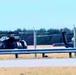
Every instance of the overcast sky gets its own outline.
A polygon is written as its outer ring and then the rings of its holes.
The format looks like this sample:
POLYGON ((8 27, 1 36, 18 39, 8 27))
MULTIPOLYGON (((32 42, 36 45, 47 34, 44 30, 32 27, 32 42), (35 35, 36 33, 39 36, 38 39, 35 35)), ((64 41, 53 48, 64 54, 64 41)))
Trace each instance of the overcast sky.
POLYGON ((66 28, 73 29, 74 26, 72 25, 76 25, 76 0, 0 0, 0 30, 16 30, 18 28, 25 29, 23 28, 28 29, 34 29, 32 28, 38 29, 43 28, 48 29, 52 28, 56 29, 54 28, 58 29, 68 27, 66 28))

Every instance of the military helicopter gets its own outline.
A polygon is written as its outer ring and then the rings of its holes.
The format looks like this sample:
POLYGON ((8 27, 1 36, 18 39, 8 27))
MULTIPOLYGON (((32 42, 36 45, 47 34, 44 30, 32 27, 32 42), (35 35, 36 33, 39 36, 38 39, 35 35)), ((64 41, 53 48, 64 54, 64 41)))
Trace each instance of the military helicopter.
POLYGON ((17 49, 15 48, 20 49, 22 48, 27 49, 27 45, 26 41, 20 39, 20 37, 16 36, 14 36, 14 32, 10 32, 6 35, 8 36, 2 36, 0 39, 0 49, 17 49))
POLYGON ((61 32, 62 36, 63 43, 54 43, 53 46, 65 46, 66 48, 70 47, 74 47, 74 42, 73 37, 71 41, 72 42, 68 42, 66 36, 66 31, 64 30, 61 32))
POLYGON ((71 42, 67 42, 66 36, 66 32, 64 31, 62 31, 62 34, 61 32, 63 40, 64 44, 64 45, 66 48, 70 47, 74 47, 74 42, 72 37, 72 41, 71 42))

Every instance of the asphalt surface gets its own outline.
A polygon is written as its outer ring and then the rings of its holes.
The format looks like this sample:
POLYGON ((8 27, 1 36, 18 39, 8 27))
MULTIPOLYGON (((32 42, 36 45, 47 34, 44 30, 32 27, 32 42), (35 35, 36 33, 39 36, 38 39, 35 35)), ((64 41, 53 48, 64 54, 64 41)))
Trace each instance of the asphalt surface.
POLYGON ((40 66, 76 66, 76 59, 30 59, 26 60, 0 60, 0 67, 28 67, 26 66, 30 67, 34 67, 37 66, 35 67, 40 66))

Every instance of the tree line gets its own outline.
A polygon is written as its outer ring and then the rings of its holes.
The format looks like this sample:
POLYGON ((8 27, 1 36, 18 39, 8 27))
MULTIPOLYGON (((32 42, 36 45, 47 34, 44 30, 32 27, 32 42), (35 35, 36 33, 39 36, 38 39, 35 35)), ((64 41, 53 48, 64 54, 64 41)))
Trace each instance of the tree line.
MULTIPOLYGON (((49 29, 47 30, 43 28, 42 28, 38 30, 35 30, 36 34, 36 41, 37 45, 50 45, 54 43, 62 43, 63 42, 61 33, 63 29, 64 30, 67 32, 66 35, 68 42, 70 42, 72 37, 73 37, 73 30, 67 29, 69 28, 59 29, 49 29)), ((34 43, 34 30, 33 29, 29 30, 25 29, 21 30, 23 29, 18 29, 13 31, 15 35, 15 36, 19 36, 21 39, 26 41, 28 45, 33 45, 34 43)), ((7 36, 7 33, 11 31, 0 31, 0 38, 3 36, 7 36)))

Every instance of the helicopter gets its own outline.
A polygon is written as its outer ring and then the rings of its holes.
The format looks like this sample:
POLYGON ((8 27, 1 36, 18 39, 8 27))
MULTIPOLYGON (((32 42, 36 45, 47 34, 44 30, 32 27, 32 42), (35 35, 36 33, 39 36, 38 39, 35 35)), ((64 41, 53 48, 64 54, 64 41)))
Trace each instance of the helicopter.
POLYGON ((66 31, 62 31, 62 34, 61 32, 63 40, 64 44, 64 45, 66 48, 71 47, 72 47, 73 49, 74 45, 73 37, 71 42, 67 42, 66 33, 66 31))
POLYGON ((20 40, 22 39, 18 36, 14 36, 14 32, 10 32, 6 35, 8 36, 2 36, 0 39, 0 49, 27 49, 27 44, 25 40, 20 40))
POLYGON ((63 46, 67 48, 72 47, 73 49, 74 45, 74 36, 71 41, 72 42, 68 42, 66 37, 66 33, 68 33, 64 30, 63 29, 61 33, 62 37, 63 43, 54 43, 53 46, 63 46))

